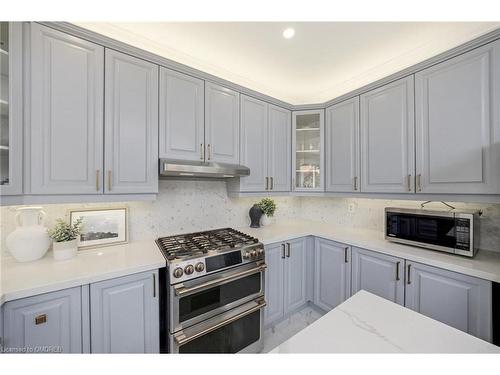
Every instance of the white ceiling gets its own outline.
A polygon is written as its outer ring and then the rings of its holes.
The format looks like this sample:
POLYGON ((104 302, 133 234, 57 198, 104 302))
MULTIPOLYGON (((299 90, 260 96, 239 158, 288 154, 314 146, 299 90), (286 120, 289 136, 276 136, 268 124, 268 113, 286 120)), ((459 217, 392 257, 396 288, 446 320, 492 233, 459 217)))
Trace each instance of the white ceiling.
POLYGON ((433 56, 499 27, 500 23, 458 22, 357 22, 265 22, 227 22, 95 23, 75 23, 80 26, 141 48, 293 104, 306 104, 324 102, 433 56), (292 26, 296 32, 294 38, 287 40, 282 37, 282 30, 292 26))

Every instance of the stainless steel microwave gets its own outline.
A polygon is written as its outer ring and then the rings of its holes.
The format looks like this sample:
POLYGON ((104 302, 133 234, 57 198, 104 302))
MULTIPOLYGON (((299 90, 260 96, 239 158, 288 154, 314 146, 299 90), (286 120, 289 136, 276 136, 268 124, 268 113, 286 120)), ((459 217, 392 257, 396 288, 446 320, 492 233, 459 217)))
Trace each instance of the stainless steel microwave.
POLYGON ((385 239, 391 241, 425 248, 440 251, 457 254, 470 257, 474 256, 477 249, 478 240, 477 236, 478 230, 479 216, 479 212, 458 212, 454 210, 444 211, 421 209, 391 208, 385 208, 385 239))

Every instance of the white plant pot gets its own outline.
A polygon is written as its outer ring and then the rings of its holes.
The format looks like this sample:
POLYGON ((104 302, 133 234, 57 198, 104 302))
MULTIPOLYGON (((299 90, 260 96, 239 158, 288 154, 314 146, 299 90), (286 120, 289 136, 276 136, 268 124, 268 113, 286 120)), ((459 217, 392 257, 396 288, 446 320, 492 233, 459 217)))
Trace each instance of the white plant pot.
POLYGON ((266 215, 262 215, 261 220, 261 225, 263 226, 267 226, 271 224, 272 222, 272 218, 271 218, 266 215))
POLYGON ((53 256, 55 260, 66 260, 74 258, 76 256, 78 247, 77 239, 73 239, 75 240, 60 242, 53 242, 53 256))

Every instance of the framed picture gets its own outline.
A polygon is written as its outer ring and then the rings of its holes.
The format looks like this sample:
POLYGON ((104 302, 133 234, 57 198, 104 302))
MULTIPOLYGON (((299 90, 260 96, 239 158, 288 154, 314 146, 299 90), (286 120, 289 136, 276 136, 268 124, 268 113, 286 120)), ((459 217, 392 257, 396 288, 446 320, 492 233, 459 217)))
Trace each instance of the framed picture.
POLYGON ((128 239, 128 227, 127 223, 128 215, 128 209, 125 207, 118 208, 93 209, 83 210, 74 210, 70 211, 70 223, 74 224, 79 218, 83 219, 82 231, 79 238, 79 248, 83 249, 127 243, 128 239))

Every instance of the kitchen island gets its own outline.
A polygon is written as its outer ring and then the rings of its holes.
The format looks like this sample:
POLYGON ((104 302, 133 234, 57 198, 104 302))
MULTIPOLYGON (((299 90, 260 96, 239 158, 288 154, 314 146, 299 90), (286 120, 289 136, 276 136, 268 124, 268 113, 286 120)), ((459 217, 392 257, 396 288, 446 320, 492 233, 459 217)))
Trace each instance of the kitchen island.
POLYGON ((496 346, 406 308, 362 290, 303 330, 271 351, 270 354, 285 353, 500 353, 500 347, 496 346))

